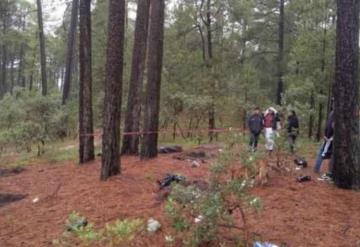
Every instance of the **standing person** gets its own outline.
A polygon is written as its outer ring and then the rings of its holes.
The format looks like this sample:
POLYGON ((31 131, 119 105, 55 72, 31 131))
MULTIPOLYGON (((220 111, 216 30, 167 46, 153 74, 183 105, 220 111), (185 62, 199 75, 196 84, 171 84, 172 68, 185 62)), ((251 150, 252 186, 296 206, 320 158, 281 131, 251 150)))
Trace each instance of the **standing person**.
POLYGON ((290 148, 291 153, 294 153, 296 139, 299 134, 299 121, 295 111, 293 110, 292 109, 289 113, 287 126, 288 136, 288 140, 290 148))
POLYGON ((252 151, 255 152, 257 148, 259 137, 260 134, 263 128, 263 118, 261 114, 260 115, 260 111, 259 107, 256 107, 254 110, 253 114, 249 117, 248 122, 248 126, 250 133, 250 144, 249 144, 252 151))
POLYGON ((263 119, 264 125, 266 142, 265 147, 267 151, 271 154, 274 148, 275 141, 274 139, 277 132, 276 132, 279 127, 280 129, 280 123, 278 115, 276 110, 272 107, 271 107, 265 111, 264 116, 264 121, 263 119))
MULTIPOLYGON (((334 122, 333 115, 334 115, 333 111, 331 111, 327 120, 326 126, 325 130, 324 141, 321 146, 318 154, 317 157, 314 170, 317 173, 321 172, 320 171, 323 160, 329 159, 331 158, 332 150, 332 145, 334 134, 334 122)), ((331 160, 329 170, 331 174, 331 160)))

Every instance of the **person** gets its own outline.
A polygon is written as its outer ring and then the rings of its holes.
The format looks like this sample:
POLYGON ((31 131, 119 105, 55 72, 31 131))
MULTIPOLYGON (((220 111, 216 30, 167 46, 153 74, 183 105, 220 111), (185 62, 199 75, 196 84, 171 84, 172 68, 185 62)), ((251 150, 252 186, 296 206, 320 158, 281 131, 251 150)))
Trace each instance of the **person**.
POLYGON ((281 127, 280 120, 278 116, 277 111, 272 107, 271 107, 265 111, 264 116, 264 121, 263 119, 265 134, 266 142, 265 147, 267 151, 271 154, 274 148, 275 143, 274 139, 277 134, 277 129, 278 131, 281 127))
POLYGON ((253 152, 255 152, 257 148, 258 144, 259 136, 262 131, 263 127, 263 118, 261 114, 260 115, 260 111, 259 107, 256 107, 254 110, 253 114, 249 117, 248 122, 248 126, 250 133, 250 141, 249 145, 253 152))
POLYGON ((322 177, 327 178, 331 177, 332 163, 331 159, 332 153, 332 146, 334 135, 334 113, 335 112, 331 111, 327 120, 326 126, 325 130, 324 141, 320 147, 317 157, 314 169, 315 172, 318 173, 320 172, 323 161, 324 160, 329 160, 330 158, 329 167, 329 173, 322 177))
POLYGON ((293 110, 292 109, 289 113, 287 126, 288 138, 289 145, 291 153, 294 153, 296 139, 299 134, 299 123, 298 118, 295 111, 293 110))

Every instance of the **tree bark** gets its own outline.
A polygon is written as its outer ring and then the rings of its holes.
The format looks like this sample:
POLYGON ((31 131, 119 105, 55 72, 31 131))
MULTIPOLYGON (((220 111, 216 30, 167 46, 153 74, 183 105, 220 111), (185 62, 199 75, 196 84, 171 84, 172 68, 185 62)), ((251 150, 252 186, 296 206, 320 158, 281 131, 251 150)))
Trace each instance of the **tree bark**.
POLYGON ((146 100, 144 112, 144 129, 145 133, 143 139, 141 151, 141 158, 152 158, 157 156, 158 133, 159 125, 160 97, 161 81, 163 50, 164 26, 164 18, 165 4, 164 0, 151 0, 149 33, 149 39, 147 65, 147 71, 146 100))
MULTIPOLYGON (((132 63, 132 67, 130 81, 126 115, 124 131, 135 133, 140 131, 141 102, 141 97, 143 85, 143 78, 145 67, 146 51, 148 32, 150 1, 148 0, 138 0, 137 17, 135 27, 135 32, 133 52, 132 63)), ((138 154, 139 150, 139 135, 124 135, 121 154, 138 154)))
POLYGON ((284 69, 284 26, 285 22, 284 11, 284 0, 280 0, 280 9, 279 24, 279 28, 278 53, 278 77, 277 94, 277 98, 276 102, 278 105, 282 105, 282 99, 284 91, 283 79, 284 69))
POLYGON ((91 0, 80 0, 80 40, 79 44, 80 66, 80 79, 79 102, 79 146, 80 164, 85 163, 94 159, 94 147, 93 124, 92 97, 92 65, 91 60, 92 56, 91 51, 91 0))
POLYGON ((47 80, 46 61, 46 57, 45 40, 43 24, 43 18, 41 0, 37 0, 37 9, 39 34, 40 52, 41 72, 42 95, 45 96, 47 95, 47 80))
POLYGON ((9 89, 10 93, 11 95, 13 92, 14 85, 15 81, 14 72, 15 72, 14 63, 15 58, 14 55, 11 59, 10 66, 10 91, 9 89))
POLYGON ((310 140, 313 136, 314 119, 315 103, 315 101, 314 90, 311 91, 310 102, 310 109, 311 111, 309 119, 308 133, 308 137, 310 140))
POLYGON ((109 15, 108 34, 107 57, 104 106, 103 140, 102 143, 102 159, 101 180, 105 180, 109 177, 120 173, 120 128, 121 108, 122 84, 123 70, 124 36, 125 14, 125 1, 111 0, 109 7, 110 17, 109 15))
MULTIPOLYGON (((207 67, 210 71, 210 73, 212 72, 212 68, 213 66, 212 62, 213 58, 212 30, 211 9, 211 0, 207 0, 206 5, 206 19, 205 23, 206 27, 207 35, 207 67)), ((212 131, 216 128, 215 113, 215 83, 211 82, 211 102, 208 111, 208 126, 209 130, 208 134, 209 138, 209 141, 212 142, 215 135, 216 134, 212 131)))
POLYGON ((334 160, 333 172, 335 184, 340 188, 351 189, 360 189, 360 161, 359 122, 359 83, 358 79, 359 49, 359 18, 360 4, 358 0, 337 0, 337 12, 338 16, 337 23, 336 56, 335 82, 333 87, 334 101, 334 116, 335 124, 334 147, 334 160))
MULTIPOLYGON (((25 52, 26 44, 23 42, 22 42, 20 47, 19 58, 19 63, 18 70, 17 81, 16 85, 18 86, 25 87, 25 78, 24 74, 25 66, 25 52)), ((24 14, 21 21, 22 31, 23 32, 27 31, 26 30, 26 15, 24 14)))
POLYGON ((65 105, 67 100, 68 100, 71 87, 72 72, 75 55, 76 33, 77 29, 78 13, 79 0, 73 0, 72 5, 72 9, 70 26, 68 35, 67 46, 66 63, 65 78, 64 76, 63 91, 62 104, 65 105))

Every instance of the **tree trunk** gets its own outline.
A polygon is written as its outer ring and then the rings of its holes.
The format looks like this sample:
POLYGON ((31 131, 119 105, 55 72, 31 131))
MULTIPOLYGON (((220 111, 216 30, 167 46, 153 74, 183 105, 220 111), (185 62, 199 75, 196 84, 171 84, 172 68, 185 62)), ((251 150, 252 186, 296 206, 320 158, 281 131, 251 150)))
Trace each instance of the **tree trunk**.
POLYGON ((8 60, 7 55, 7 47, 4 43, 2 46, 2 65, 1 82, 1 87, 0 98, 4 95, 6 94, 7 90, 7 64, 8 60))
POLYGON ((310 99, 310 111, 311 111, 309 119, 308 133, 308 137, 310 140, 313 136, 314 119, 315 103, 315 99, 314 92, 312 89, 310 99))
POLYGON ((72 72, 75 55, 76 33, 77 29, 78 13, 79 0, 73 0, 72 5, 71 21, 68 35, 67 46, 66 63, 66 67, 65 76, 63 84, 63 91, 62 104, 65 105, 67 100, 68 100, 71 87, 72 72))
MULTIPOLYGON (((135 32, 133 52, 132 63, 132 67, 130 81, 126 116, 124 130, 126 132, 130 132, 135 133, 140 131, 141 102, 141 97, 143 85, 143 77, 145 68, 146 52, 148 29, 150 2, 149 0, 139 0, 138 3, 136 24, 135 25, 135 32)), ((129 135, 123 136, 122 154, 138 154, 139 150, 139 140, 140 136, 135 134, 136 135, 129 135)))
POLYGON ((280 0, 280 6, 279 27, 279 32, 278 49, 279 47, 278 54, 278 77, 277 94, 277 98, 276 102, 278 105, 282 105, 282 99, 284 91, 283 79, 284 61, 284 33, 284 25, 285 21, 284 14, 284 0, 280 0))
POLYGON ((161 78, 162 69, 163 49, 164 27, 164 18, 165 4, 164 0, 151 0, 149 33, 149 39, 147 63, 147 71, 146 100, 144 112, 144 129, 145 133, 143 139, 141 151, 141 158, 152 158, 157 156, 158 133, 159 123, 160 100, 161 78))
MULTIPOLYGON (((211 0, 207 0, 206 5, 206 22, 205 22, 207 34, 207 63, 207 67, 210 71, 211 74, 212 70, 213 51, 212 38, 212 30, 211 9, 211 0)), ((209 141, 212 142, 215 134, 213 131, 216 128, 215 115, 215 83, 211 82, 211 101, 208 112, 208 126, 209 130, 208 134, 209 138, 209 141)))
POLYGON ((14 71, 15 73, 14 69, 15 71, 14 67, 14 63, 15 57, 12 57, 10 64, 10 94, 14 93, 13 92, 14 84, 15 82, 14 71))
POLYGON ((94 160, 94 147, 93 124, 92 99, 92 70, 91 57, 92 59, 91 50, 91 0, 80 0, 80 40, 79 44, 80 66, 80 79, 79 102, 79 146, 80 162, 81 164, 89 161, 94 160))
MULTIPOLYGON (((25 48, 26 44, 23 42, 22 42, 20 47, 19 58, 18 73, 17 77, 17 81, 16 85, 18 86, 25 87, 25 78, 24 74, 25 66, 25 48)), ((25 13, 21 21, 22 28, 22 32, 25 32, 26 30, 26 16, 25 13)))
POLYGON ((322 135, 322 131, 323 115, 323 103, 319 103, 318 120, 317 130, 316 139, 318 143, 321 139, 322 135))
MULTIPOLYGON (((0 98, 7 93, 7 65, 8 61, 7 54, 7 46, 5 41, 3 41, 2 48, 2 60, 1 71, 0 90, 0 98)), ((7 33, 8 27, 8 19, 7 6, 6 6, 3 11, 5 12, 2 14, 3 28, 3 33, 4 37, 7 33)))
POLYGON ((45 40, 43 24, 43 20, 42 9, 41 0, 37 0, 37 6, 38 22, 39 34, 40 50, 41 70, 41 79, 42 91, 42 95, 45 96, 47 95, 47 80, 46 61, 46 57, 45 40))
POLYGON ((359 27, 359 1, 355 0, 337 0, 337 12, 338 16, 337 23, 336 58, 335 81, 333 89, 334 99, 334 115, 335 125, 334 148, 334 163, 333 172, 335 183, 338 187, 349 189, 360 189, 360 161, 359 122, 359 83, 358 79, 359 27))
POLYGON ((120 173, 120 129, 121 107, 123 71, 124 41, 125 9, 125 5, 124 1, 112 0, 110 1, 109 10, 108 38, 107 53, 106 76, 105 87, 104 110, 103 135, 102 148, 102 159, 101 180, 105 180, 109 177, 120 173))

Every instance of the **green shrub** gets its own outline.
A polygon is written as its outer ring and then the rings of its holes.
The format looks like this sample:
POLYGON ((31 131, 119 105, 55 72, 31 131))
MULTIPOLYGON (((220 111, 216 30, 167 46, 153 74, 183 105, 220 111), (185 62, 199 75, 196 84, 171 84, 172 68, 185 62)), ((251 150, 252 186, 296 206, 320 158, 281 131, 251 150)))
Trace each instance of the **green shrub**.
POLYGON ((245 244, 248 240, 246 221, 246 213, 250 210, 254 210, 258 211, 261 207, 261 203, 259 199, 250 195, 249 190, 253 185, 253 176, 233 176, 232 171, 236 169, 246 171, 253 174, 256 169, 256 161, 258 157, 249 152, 245 151, 241 143, 242 136, 230 132, 227 145, 213 164, 210 169, 209 189, 205 190, 201 190, 195 186, 184 186, 179 184, 172 186, 172 191, 165 207, 166 214, 172 222, 172 226, 178 239, 183 239, 183 244, 187 246, 198 246, 203 244, 214 245, 220 244, 224 242, 223 235, 224 231, 230 234, 238 231, 236 235, 231 237, 236 240, 238 244, 245 244), (238 211, 242 217, 241 222, 236 222, 233 216, 234 211, 238 211), (239 153, 242 161, 240 166, 238 161, 239 153), (242 241, 238 236, 243 236, 242 241))

